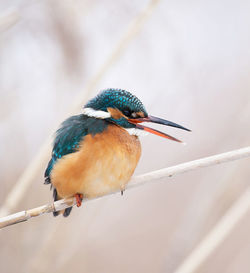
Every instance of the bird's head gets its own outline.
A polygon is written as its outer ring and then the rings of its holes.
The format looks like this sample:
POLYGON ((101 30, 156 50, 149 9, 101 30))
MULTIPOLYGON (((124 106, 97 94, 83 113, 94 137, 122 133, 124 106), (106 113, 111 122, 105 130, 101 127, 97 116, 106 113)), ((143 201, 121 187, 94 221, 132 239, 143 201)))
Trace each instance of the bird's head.
POLYGON ((132 135, 141 135, 141 133, 149 132, 150 133, 166 138, 176 141, 181 142, 181 141, 175 138, 160 131, 145 126, 140 123, 145 122, 149 122, 161 124, 174 127, 185 130, 190 131, 190 130, 184 127, 173 122, 149 115, 148 114, 144 106, 140 100, 129 92, 124 90, 118 89, 106 89, 98 94, 97 96, 92 99, 84 106, 83 113, 88 116, 106 120, 110 122, 114 123, 124 128, 132 135))

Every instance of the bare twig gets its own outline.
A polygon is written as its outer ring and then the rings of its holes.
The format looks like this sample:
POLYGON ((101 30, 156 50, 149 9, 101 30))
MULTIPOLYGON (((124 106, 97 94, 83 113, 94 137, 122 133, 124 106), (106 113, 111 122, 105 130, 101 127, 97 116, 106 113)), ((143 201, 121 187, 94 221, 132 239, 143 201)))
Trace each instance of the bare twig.
POLYGON ((0 228, 26 221, 31 218, 34 217, 39 216, 46 213, 50 213, 54 211, 59 211, 69 207, 75 205, 75 198, 67 198, 69 199, 64 199, 54 202, 54 203, 41 206, 26 211, 22 211, 5 217, 0 218, 0 228))
MULTIPOLYGON (((181 164, 171 167, 155 171, 142 175, 137 176, 133 178, 127 188, 128 189, 144 185, 144 184, 160 178, 173 176, 179 174, 193 170, 201 168, 215 165, 226 162, 240 159, 250 157, 250 147, 240 149, 208 157, 196 160, 181 164)), ((26 221, 32 217, 38 216, 46 213, 50 213, 54 211, 59 211, 71 206, 75 205, 75 201, 73 197, 68 199, 63 199, 50 204, 38 207, 30 210, 24 211, 1 218, 0 219, 0 228, 21 222, 26 221)), ((250 201, 247 205, 250 206, 250 201)))
POLYGON ((246 148, 239 149, 224 153, 219 154, 212 156, 188 162, 171 167, 166 168, 155 171, 142 175, 136 177, 132 179, 132 182, 135 182, 129 187, 134 187, 138 184, 145 183, 149 182, 155 179, 158 179, 169 176, 170 177, 174 175, 184 173, 188 171, 194 170, 199 168, 211 166, 226 162, 248 157, 250 157, 250 147, 246 147, 246 148))

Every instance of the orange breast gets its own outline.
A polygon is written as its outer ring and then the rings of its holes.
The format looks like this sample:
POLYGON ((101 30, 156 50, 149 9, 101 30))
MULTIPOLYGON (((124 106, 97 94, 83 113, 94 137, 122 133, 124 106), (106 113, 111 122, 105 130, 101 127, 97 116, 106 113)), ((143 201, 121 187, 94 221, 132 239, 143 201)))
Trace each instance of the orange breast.
POLYGON ((85 137, 83 141, 80 145, 79 151, 69 154, 58 160, 53 169, 51 175, 52 184, 57 190, 59 196, 63 198, 72 196, 77 193, 82 193, 85 197, 90 198, 101 196, 116 190, 124 189, 132 175, 139 160, 141 152, 141 148, 140 143, 137 137, 129 135, 127 131, 115 125, 110 125, 103 133, 93 136, 89 135, 85 137))

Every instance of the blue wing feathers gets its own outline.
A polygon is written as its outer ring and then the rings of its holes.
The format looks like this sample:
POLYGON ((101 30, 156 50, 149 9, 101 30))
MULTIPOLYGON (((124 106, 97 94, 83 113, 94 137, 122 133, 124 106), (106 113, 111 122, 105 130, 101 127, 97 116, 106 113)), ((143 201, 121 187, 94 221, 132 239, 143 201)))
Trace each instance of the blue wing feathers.
POLYGON ((81 115, 72 116, 64 121, 59 129, 57 130, 52 153, 52 157, 48 164, 47 168, 45 172, 45 184, 51 183, 50 179, 50 175, 52 170, 58 159, 62 158, 65 155, 75 152, 79 149, 79 145, 86 135, 90 134, 94 135, 103 131, 107 126, 107 122, 103 120, 92 118, 81 114, 81 115))

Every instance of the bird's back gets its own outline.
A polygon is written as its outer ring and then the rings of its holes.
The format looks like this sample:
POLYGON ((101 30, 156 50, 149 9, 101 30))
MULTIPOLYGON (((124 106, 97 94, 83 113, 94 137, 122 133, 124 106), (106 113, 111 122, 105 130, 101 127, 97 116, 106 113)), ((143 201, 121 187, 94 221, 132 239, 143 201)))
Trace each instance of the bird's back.
MULTIPOLYGON (((44 174, 45 178, 45 184, 51 184, 51 174, 53 170, 55 165, 63 158, 67 155, 78 151, 80 146, 79 145, 86 135, 90 134, 94 135, 106 129, 107 123, 103 120, 99 120, 87 116, 82 114, 79 115, 71 116, 62 123, 60 128, 57 130, 56 135, 53 146, 52 155, 44 174)), ((53 196, 55 201, 59 199, 58 194, 55 187, 53 190, 53 196)), ((71 208, 65 210, 64 216, 68 216, 71 210, 71 208)), ((54 212, 54 216, 58 216, 58 212, 54 212)))

